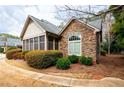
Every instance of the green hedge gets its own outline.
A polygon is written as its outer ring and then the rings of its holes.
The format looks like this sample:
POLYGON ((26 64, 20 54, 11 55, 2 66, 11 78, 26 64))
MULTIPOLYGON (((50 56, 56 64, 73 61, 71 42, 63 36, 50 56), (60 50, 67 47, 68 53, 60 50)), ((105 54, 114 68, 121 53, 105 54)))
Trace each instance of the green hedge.
POLYGON ((13 59, 13 55, 16 53, 18 53, 22 51, 21 49, 10 49, 12 50, 8 50, 6 53, 6 57, 9 59, 13 59))
POLYGON ((59 58, 63 57, 63 56, 62 52, 55 50, 57 51, 53 50, 44 51, 42 50, 34 50, 36 51, 31 51, 27 53, 26 52, 25 59, 29 65, 29 66, 33 66, 32 67, 40 69, 41 68, 47 68, 48 67, 56 64, 56 62, 58 59, 59 58))
POLYGON ((68 58, 71 62, 72 63, 77 63, 78 61, 78 56, 74 55, 70 55, 72 56, 68 56, 68 58))
POLYGON ((67 58, 62 58, 58 59, 58 60, 56 64, 56 67, 59 69, 65 70, 69 68, 70 68, 71 61, 67 58))

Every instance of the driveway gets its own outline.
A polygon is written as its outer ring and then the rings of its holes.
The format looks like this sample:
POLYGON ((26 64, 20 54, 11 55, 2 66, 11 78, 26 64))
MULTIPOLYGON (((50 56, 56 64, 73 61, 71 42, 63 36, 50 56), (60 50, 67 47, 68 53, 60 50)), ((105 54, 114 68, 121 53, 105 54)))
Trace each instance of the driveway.
POLYGON ((104 87, 118 87, 116 86, 120 87, 124 87, 124 80, 119 79, 115 78, 105 78, 101 80, 79 79, 70 78, 57 76, 44 74, 35 72, 22 69, 15 66, 9 65, 9 64, 5 62, 5 59, 1 59, 3 60, 0 60, 0 86, 7 86, 5 87, 9 86, 24 87, 43 87, 50 86, 48 87, 59 86, 77 86, 90 87, 88 86, 93 87, 101 87, 99 86, 104 87))

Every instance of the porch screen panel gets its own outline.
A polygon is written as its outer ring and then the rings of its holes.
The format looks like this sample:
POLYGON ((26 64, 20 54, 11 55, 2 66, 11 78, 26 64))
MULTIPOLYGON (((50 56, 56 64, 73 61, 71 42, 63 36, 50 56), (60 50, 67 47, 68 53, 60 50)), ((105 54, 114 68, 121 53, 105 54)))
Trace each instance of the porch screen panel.
POLYGON ((53 50, 53 37, 49 36, 48 39, 48 50, 53 50))
POLYGON ((37 50, 38 50, 38 37, 35 37, 34 40, 34 49, 37 50))
POLYGON ((33 50, 33 38, 31 38, 30 41, 30 50, 33 50))
POLYGON ((23 51, 25 51, 25 40, 23 40, 23 51))
POLYGON ((45 36, 43 35, 44 36, 40 36, 40 50, 44 50, 45 48, 45 36))
POLYGON ((59 48, 59 42, 58 38, 55 38, 55 50, 58 50, 59 48))
POLYGON ((26 49, 24 50, 29 50, 29 39, 27 39, 26 42, 26 49))

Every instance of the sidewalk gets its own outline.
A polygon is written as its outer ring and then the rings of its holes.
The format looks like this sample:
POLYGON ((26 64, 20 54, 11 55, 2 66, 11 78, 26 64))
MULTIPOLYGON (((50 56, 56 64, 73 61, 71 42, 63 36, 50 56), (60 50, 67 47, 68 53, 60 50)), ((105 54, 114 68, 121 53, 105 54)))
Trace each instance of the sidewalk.
POLYGON ((1 61, 3 62, 0 62, 0 86, 11 86, 26 87, 26 86, 29 87, 45 87, 62 86, 71 86, 75 87, 79 86, 86 87, 124 87, 124 80, 119 79, 115 78, 105 78, 101 80, 91 80, 87 79, 86 81, 86 79, 82 80, 83 79, 78 79, 63 77, 50 75, 34 72, 22 69, 15 66, 12 66, 6 63, 4 59, 2 60, 0 60, 1 61))

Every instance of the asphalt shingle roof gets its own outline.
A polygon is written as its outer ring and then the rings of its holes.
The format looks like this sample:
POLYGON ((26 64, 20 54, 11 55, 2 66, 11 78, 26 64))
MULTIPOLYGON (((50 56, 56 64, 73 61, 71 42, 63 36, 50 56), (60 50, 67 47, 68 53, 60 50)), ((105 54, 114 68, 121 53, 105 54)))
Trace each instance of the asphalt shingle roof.
POLYGON ((102 19, 98 18, 95 19, 87 20, 88 21, 84 20, 86 21, 79 19, 82 21, 87 22, 85 23, 89 24, 94 27, 101 30, 101 27, 102 19))
POLYGON ((55 25, 47 21, 42 19, 40 21, 39 19, 32 16, 31 15, 31 19, 36 22, 44 29, 49 32, 57 34, 59 33, 59 28, 55 25))
MULTIPOLYGON (((55 25, 51 23, 46 20, 42 19, 41 20, 35 17, 31 16, 28 16, 34 21, 45 30, 52 33, 59 35, 60 34, 62 29, 61 30, 55 25)), ((88 21, 80 19, 78 20, 85 22, 90 25, 100 30, 101 30, 101 24, 102 20, 100 19, 88 20, 88 21)))

